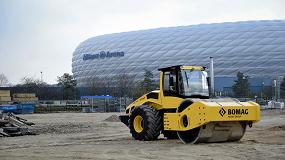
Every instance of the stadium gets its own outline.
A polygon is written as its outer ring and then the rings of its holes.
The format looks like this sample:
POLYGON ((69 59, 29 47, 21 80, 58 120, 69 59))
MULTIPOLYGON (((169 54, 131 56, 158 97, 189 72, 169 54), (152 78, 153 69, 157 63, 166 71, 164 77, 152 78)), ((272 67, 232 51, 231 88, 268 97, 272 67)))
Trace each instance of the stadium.
POLYGON ((264 86, 272 86, 272 79, 278 79, 279 76, 285 74, 285 20, 264 20, 261 21, 228 22, 224 23, 204 24, 152 29, 102 35, 90 38, 80 43, 73 53, 72 64, 72 71, 77 81, 79 86, 87 86, 92 79, 97 77, 102 78, 109 78, 124 73, 129 74, 137 80, 143 80, 144 69, 150 70, 154 75, 155 80, 159 79, 158 72, 158 68, 176 65, 196 65, 209 66, 209 56, 214 57, 215 75, 215 91, 224 91, 232 87, 238 71, 242 72, 246 75, 250 77, 250 84, 251 90, 259 90, 264 86))

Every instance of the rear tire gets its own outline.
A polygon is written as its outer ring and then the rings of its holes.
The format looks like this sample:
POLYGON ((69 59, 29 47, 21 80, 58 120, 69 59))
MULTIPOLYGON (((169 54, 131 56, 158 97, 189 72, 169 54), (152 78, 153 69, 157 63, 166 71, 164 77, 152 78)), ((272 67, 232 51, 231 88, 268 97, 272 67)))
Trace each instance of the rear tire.
POLYGON ((130 118, 130 132, 135 139, 138 140, 142 140, 147 141, 156 140, 160 134, 160 132, 162 128, 162 120, 161 116, 158 111, 157 111, 153 108, 149 106, 142 106, 135 108, 132 112, 130 118))

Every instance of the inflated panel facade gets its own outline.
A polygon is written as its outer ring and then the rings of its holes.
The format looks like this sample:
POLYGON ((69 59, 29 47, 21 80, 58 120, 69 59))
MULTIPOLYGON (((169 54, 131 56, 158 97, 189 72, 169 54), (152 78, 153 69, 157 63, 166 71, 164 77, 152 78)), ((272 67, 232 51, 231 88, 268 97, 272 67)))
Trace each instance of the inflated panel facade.
POLYGON ((220 77, 235 77, 237 72, 240 71, 251 77, 266 77, 271 78, 285 74, 285 20, 272 20, 268 21, 251 21, 228 23, 206 24, 144 30, 111 34, 93 37, 82 42, 75 50, 73 54, 72 65, 72 71, 78 81, 79 86, 86 86, 92 78, 97 77, 106 78, 125 73, 129 74, 139 80, 143 79, 144 69, 152 70, 157 80, 159 78, 157 69, 168 66, 179 65, 198 65, 209 66, 209 56, 214 57, 215 71, 215 76, 220 77))

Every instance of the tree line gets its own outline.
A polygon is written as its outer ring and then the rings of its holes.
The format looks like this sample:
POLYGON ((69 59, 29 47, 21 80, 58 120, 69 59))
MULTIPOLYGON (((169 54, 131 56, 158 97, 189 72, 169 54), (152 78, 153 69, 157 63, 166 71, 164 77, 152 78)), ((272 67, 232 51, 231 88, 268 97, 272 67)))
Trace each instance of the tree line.
MULTIPOLYGON (((273 93, 274 88, 271 86, 264 86, 264 84, 262 84, 261 89, 261 94, 257 96, 256 93, 252 92, 251 93, 249 79, 250 77, 241 72, 238 72, 236 76, 236 79, 234 84, 232 87, 233 92, 235 97, 240 98, 244 97, 253 98, 257 98, 257 97, 266 99, 271 98, 273 98, 273 95, 276 93, 273 93)), ((280 96, 281 98, 285 98, 285 76, 284 76, 280 84, 280 96)))
POLYGON ((137 98, 143 94, 153 90, 159 86, 155 84, 152 72, 148 70, 144 70, 144 78, 140 81, 135 81, 134 76, 126 73, 122 73, 115 76, 109 77, 94 77, 88 80, 86 87, 77 87, 77 82, 74 76, 65 72, 62 76, 57 77, 57 84, 53 85, 48 84, 38 79, 30 77, 26 77, 22 78, 20 83, 15 85, 10 85, 7 79, 4 74, 0 74, 0 87, 3 89, 10 89, 12 93, 36 93, 39 99, 46 100, 52 99, 57 100, 63 99, 70 100, 79 99, 80 92, 82 92, 86 95, 110 95, 116 97, 137 98))
MULTIPOLYGON (((51 85, 38 79, 30 77, 26 77, 22 78, 21 83, 14 85, 10 84, 7 78, 4 74, 0 74, 0 86, 1 88, 9 86, 12 90, 12 92, 17 92, 36 93, 40 99, 79 99, 80 92, 84 91, 85 95, 110 95, 116 97, 137 98, 144 94, 153 90, 159 88, 159 82, 155 82, 153 74, 150 70, 145 69, 143 77, 140 81, 136 81, 134 75, 126 73, 122 73, 114 76, 104 77, 94 77, 88 80, 86 87, 77 87, 77 82, 73 75, 65 73, 61 76, 57 77, 57 85, 51 85)), ((232 88, 233 94, 234 92, 234 97, 252 97, 256 96, 250 90, 249 76, 247 76, 241 72, 237 72, 236 79, 232 88)), ((272 87, 262 87, 262 91, 263 97, 272 97, 272 87)), ((280 92, 281 98, 285 98, 285 76, 280 85, 280 92)))
POLYGON ((137 98, 142 95, 155 89, 159 86, 154 80, 153 73, 150 71, 145 69, 144 72, 144 76, 142 80, 140 81, 136 81, 134 75, 126 74, 128 73, 123 73, 110 77, 104 77, 102 78, 94 76, 87 84, 89 88, 89 92, 93 95, 107 95, 105 94, 111 95, 115 97, 124 97, 137 98))

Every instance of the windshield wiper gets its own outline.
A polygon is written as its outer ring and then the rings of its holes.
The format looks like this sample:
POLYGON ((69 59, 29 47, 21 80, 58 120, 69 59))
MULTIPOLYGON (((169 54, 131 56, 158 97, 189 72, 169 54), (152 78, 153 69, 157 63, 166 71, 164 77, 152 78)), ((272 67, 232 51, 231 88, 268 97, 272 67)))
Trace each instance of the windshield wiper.
POLYGON ((188 81, 188 77, 186 73, 187 72, 184 72, 186 79, 187 87, 189 87, 188 81))

